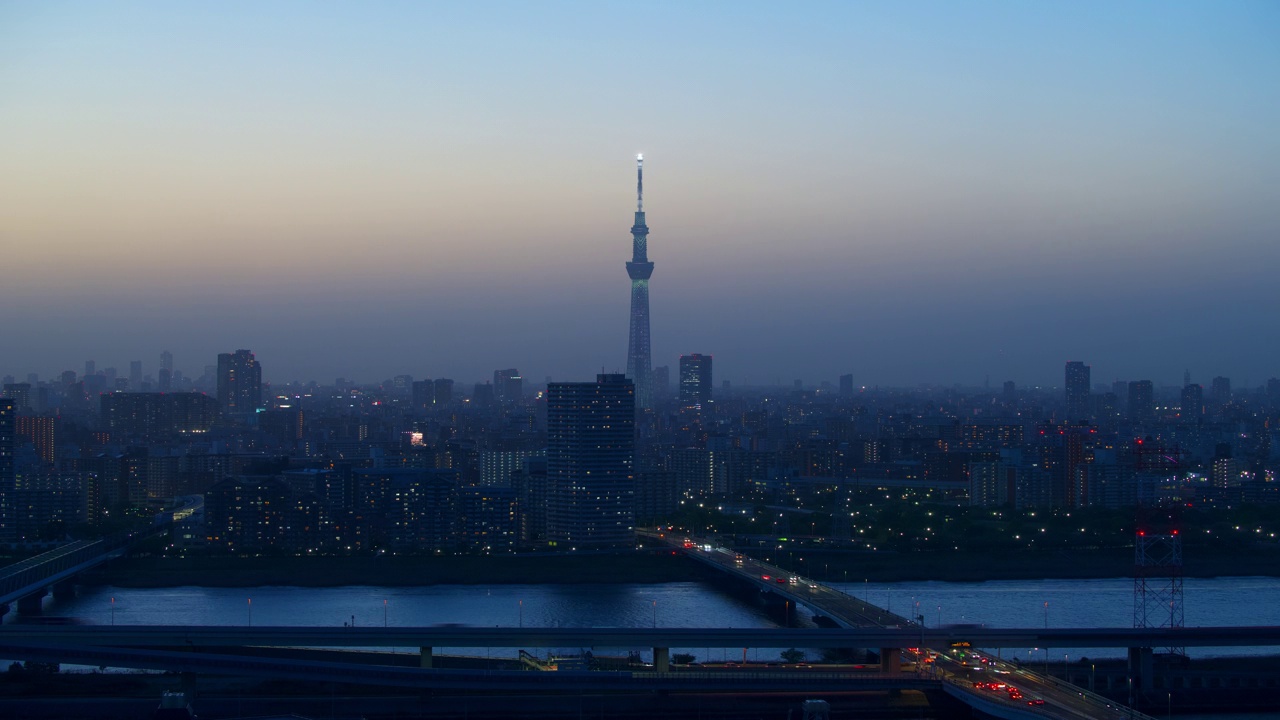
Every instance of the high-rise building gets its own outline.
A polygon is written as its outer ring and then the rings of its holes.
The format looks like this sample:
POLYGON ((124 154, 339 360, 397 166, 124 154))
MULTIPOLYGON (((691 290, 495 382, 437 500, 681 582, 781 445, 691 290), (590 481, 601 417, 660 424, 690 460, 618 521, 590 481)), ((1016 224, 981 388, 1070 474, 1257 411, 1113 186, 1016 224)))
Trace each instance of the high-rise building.
POLYGON ((653 368, 651 376, 651 388, 652 400, 665 399, 669 397, 670 389, 670 367, 666 365, 653 368))
POLYGON ((488 382, 483 383, 475 383, 472 396, 473 405, 486 407, 494 404, 495 398, 494 386, 488 382))
POLYGON ((86 360, 85 362, 84 377, 88 377, 94 375, 96 370, 96 362, 93 360, 86 360))
POLYGON ((217 374, 217 398, 223 413, 230 416, 245 418, 255 413, 262 403, 261 368, 252 352, 244 348, 233 353, 223 353, 218 355, 217 374))
POLYGON ((12 398, 0 397, 0 490, 5 479, 12 480, 13 466, 13 454, 16 437, 16 408, 12 398))
POLYGON ((844 374, 839 377, 839 392, 840 396, 845 398, 852 397, 854 393, 854 389, 853 374, 844 374))
POLYGON ((1144 420, 1151 419, 1154 415, 1154 399, 1153 384, 1151 380, 1129 381, 1128 388, 1128 398, 1129 416, 1131 420, 1144 420))
POLYGON ((523 380, 518 370, 514 368, 495 370, 493 382, 497 399, 507 403, 519 403, 523 398, 523 380))
POLYGON ((1082 361, 1070 361, 1066 363, 1065 376, 1065 395, 1067 419, 1073 421, 1087 418, 1091 409, 1090 391, 1091 385, 1091 368, 1082 361))
POLYGON ((130 374, 129 379, 130 389, 136 392, 142 390, 143 376, 142 360, 134 360, 130 362, 130 374))
POLYGON ((43 416, 18 415, 15 422, 15 429, 16 435, 31 443, 40 459, 46 463, 51 464, 55 462, 55 418, 43 416))
POLYGON ((1117 380, 1112 382, 1112 392, 1115 396, 1117 404, 1117 409, 1128 407, 1129 382, 1121 380, 1117 380))
POLYGON ((434 404, 438 406, 446 406, 452 403, 454 381, 452 379, 442 378, 434 380, 434 404))
POLYGON ((414 381, 412 384, 412 404, 415 409, 420 409, 434 405, 435 399, 435 385, 433 380, 429 379, 414 381))
POLYGON ((25 411, 31 409, 31 395, 32 383, 6 383, 3 387, 3 392, 1 396, 12 399, 14 403, 15 410, 20 411, 25 411))
POLYGON ((697 354, 681 355, 679 362, 680 374, 680 402, 684 405, 697 405, 707 402, 711 399, 712 387, 712 356, 697 354))
POLYGON ((629 378, 616 374, 600 374, 594 383, 552 383, 548 385, 547 522, 548 542, 562 548, 601 546, 628 546, 634 542, 635 387, 629 378))
POLYGON ((165 349, 160 356, 160 369, 169 371, 172 376, 173 368, 173 356, 171 352, 165 349))
POLYGON ((1198 384, 1189 384, 1182 389, 1181 396, 1180 414, 1183 419, 1190 419, 1195 420, 1201 418, 1203 414, 1203 407, 1204 403, 1202 386, 1198 384))
POLYGON ((1214 402, 1220 405, 1229 403, 1232 398, 1231 382, 1229 378, 1221 376, 1213 377, 1211 388, 1211 396, 1214 402))
POLYGON ((390 388, 393 393, 400 397, 411 396, 412 386, 414 381, 412 375, 403 374, 392 377, 390 388))
POLYGON ((9 398, 0 398, 0 540, 8 540, 13 528, 15 477, 16 415, 13 399, 9 398))
POLYGON ((173 436, 201 434, 210 431, 218 411, 218 403, 202 393, 138 393, 116 392, 99 395, 100 414, 104 428, 118 439, 156 440, 173 436))
POLYGON ((635 397, 637 408, 652 408, 651 388, 651 363, 649 301, 649 281, 655 265, 647 259, 647 239, 648 229, 643 208, 643 155, 637 155, 637 209, 631 232, 633 236, 633 260, 625 264, 631 281, 631 306, 629 340, 627 360, 627 375, 635 383, 635 397))

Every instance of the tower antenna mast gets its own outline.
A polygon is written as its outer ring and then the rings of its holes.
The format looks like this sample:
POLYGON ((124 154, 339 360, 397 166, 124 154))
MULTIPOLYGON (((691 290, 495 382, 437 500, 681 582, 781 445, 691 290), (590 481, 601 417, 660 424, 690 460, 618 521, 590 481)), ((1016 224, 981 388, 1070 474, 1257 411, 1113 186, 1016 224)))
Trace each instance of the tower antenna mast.
POLYGON ((649 300, 649 281, 655 265, 647 258, 647 237, 649 230, 645 221, 643 206, 643 155, 637 154, 637 209, 631 232, 633 239, 633 257, 625 266, 631 281, 631 310, 627 362, 627 374, 635 385, 636 409, 651 409, 651 366, 649 300))

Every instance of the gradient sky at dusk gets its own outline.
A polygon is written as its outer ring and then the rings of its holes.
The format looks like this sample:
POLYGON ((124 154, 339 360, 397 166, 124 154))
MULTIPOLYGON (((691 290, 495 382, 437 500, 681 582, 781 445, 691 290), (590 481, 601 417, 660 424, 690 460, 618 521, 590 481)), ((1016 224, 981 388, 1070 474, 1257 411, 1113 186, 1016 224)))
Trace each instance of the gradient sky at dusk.
POLYGON ((472 381, 513 365, 530 378, 582 379, 625 367, 635 152, 645 152, 654 365, 673 364, 680 353, 713 353, 717 377, 750 383, 833 380, 846 371, 866 385, 1002 382, 1061 384, 1066 359, 1089 361, 1095 380, 1231 376, 1237 387, 1280 375, 1280 131, 1280 4, 1273 2, 1011 2, 617 3, 0 3, 0 375, 81 369, 86 358, 124 370, 136 358, 153 374, 161 349, 174 352, 178 369, 195 376, 221 352, 251 347, 271 381, 348 378, 371 383, 400 373, 472 381))

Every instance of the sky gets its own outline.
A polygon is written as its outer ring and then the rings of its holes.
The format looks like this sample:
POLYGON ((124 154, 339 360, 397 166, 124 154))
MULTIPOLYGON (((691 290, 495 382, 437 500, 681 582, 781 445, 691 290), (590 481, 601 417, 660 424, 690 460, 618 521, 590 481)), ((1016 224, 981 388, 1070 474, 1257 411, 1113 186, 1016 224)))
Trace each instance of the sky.
POLYGON ((301 3, 0 2, 0 374, 50 376, 94 358, 99 369, 141 359, 149 375, 166 349, 184 373, 197 376, 222 351, 253 349, 268 380, 379 381, 397 374, 473 381, 514 366, 532 381, 584 379, 625 368, 636 153, 644 152, 654 365, 676 366, 681 353, 713 354, 717 382, 814 384, 851 372, 859 385, 1061 383, 1066 360, 1088 361, 1096 383, 1143 378, 1169 384, 1227 374, 1240 387, 1280 375, 1280 325, 1276 319, 1280 224, 1280 4, 1273 2, 650 2, 301 3))

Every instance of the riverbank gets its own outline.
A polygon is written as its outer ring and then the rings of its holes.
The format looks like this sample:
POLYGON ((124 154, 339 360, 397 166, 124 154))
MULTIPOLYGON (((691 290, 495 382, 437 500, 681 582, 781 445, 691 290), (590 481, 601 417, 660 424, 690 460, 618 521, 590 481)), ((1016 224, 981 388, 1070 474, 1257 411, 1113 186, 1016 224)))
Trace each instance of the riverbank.
MULTIPOLYGON (((896 582, 927 581, 970 582, 994 580, 1075 579, 1099 579, 1134 576, 1134 551, 1129 548, 1094 550, 1040 552, 1021 550, 986 553, 947 552, 898 553, 854 553, 806 548, 770 555, 772 561, 792 568, 795 572, 826 581, 850 581, 896 582)), ((1197 578, 1260 576, 1280 577, 1280 552, 1259 551, 1254 553, 1185 554, 1182 576, 1197 578)))
MULTIPOLYGON (((219 587, 251 587, 269 585, 320 587, 367 585, 394 587, 453 585, 629 583, 642 584, 707 581, 712 571, 683 556, 649 552, 627 552, 608 554, 549 554, 480 556, 264 557, 191 556, 186 558, 124 557, 82 576, 82 583, 139 588, 194 586, 219 587)), ((851 553, 808 548, 793 550, 770 560, 805 576, 832 582, 869 580, 873 582, 1021 580, 1034 579, 1094 579, 1132 576, 1132 551, 1124 549, 1067 553, 1008 552, 994 555, 970 553, 851 553)), ((1276 576, 1280 569, 1280 558, 1239 555, 1187 557, 1183 575, 1187 577, 1276 576)))
POLYGON ((683 557, 666 554, 628 552, 612 554, 559 554, 472 556, 253 557, 191 556, 184 558, 139 557, 121 558, 81 576, 84 583, 136 588, 194 586, 217 587, 295 586, 302 587, 334 587, 364 585, 399 587, 446 585, 634 583, 700 582, 706 580, 710 570, 683 557))

